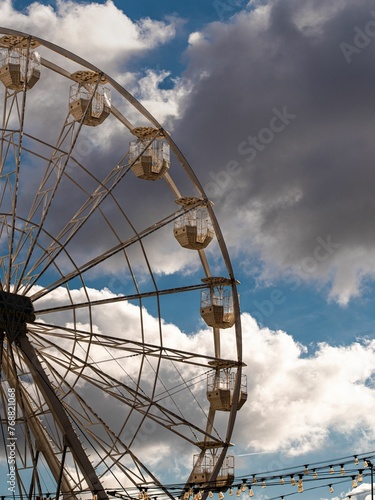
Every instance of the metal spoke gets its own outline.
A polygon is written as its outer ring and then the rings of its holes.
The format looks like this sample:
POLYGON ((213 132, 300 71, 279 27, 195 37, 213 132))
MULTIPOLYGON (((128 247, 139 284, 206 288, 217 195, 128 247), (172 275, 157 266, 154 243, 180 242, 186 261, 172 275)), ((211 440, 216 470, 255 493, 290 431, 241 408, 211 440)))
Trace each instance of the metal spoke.
POLYGON ((89 370, 85 370, 81 372, 82 360, 77 356, 73 355, 65 350, 60 345, 59 349, 60 353, 68 357, 72 364, 67 365, 61 357, 52 357, 44 353, 44 357, 49 358, 58 363, 72 372, 79 371, 81 379, 88 382, 102 390, 107 394, 133 408, 141 414, 146 414, 148 418, 163 426, 167 426, 171 431, 192 444, 196 444, 196 441, 179 432, 178 428, 184 426, 191 428, 218 445, 222 444, 217 438, 207 433, 202 429, 181 417, 153 400, 140 390, 132 388, 121 381, 111 376, 98 367, 94 364, 89 364, 89 370))
POLYGON ((107 250, 97 257, 88 261, 70 273, 67 274, 58 280, 54 282, 40 291, 33 294, 31 299, 35 301, 68 282, 90 270, 106 260, 114 256, 125 249, 136 243, 163 227, 169 224, 178 217, 175 213, 153 224, 127 240, 118 244, 107 250))
POLYGON ((144 342, 138 342, 134 340, 115 337, 108 335, 101 335, 97 333, 89 332, 75 328, 71 328, 60 325, 52 325, 45 323, 40 323, 36 322, 33 326, 33 332, 36 337, 42 339, 47 337, 47 335, 56 338, 73 340, 80 343, 87 343, 118 350, 122 350, 137 355, 145 355, 160 358, 164 358, 169 361, 178 362, 183 362, 204 367, 220 366, 222 368, 238 367, 238 361, 227 359, 219 358, 199 353, 195 353, 144 342), (37 333, 34 326, 39 328, 37 333))
POLYGON ((160 295, 160 296, 199 290, 205 289, 208 286, 204 284, 198 284, 194 285, 186 286, 169 289, 161 289, 147 292, 128 295, 111 297, 107 299, 95 300, 71 304, 65 306, 61 306, 44 309, 37 309, 35 311, 38 315, 49 314, 54 312, 58 312, 75 309, 84 308, 90 306, 95 306, 109 304, 113 304, 119 302, 135 300, 139 300, 160 295))

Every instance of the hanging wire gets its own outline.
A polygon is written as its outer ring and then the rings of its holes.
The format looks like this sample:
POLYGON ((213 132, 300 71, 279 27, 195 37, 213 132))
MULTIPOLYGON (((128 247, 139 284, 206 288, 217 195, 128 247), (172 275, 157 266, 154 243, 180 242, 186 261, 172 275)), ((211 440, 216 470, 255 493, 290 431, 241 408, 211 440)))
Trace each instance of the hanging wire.
MULTIPOLYGON (((320 462, 315 462, 307 465, 319 476, 314 478, 314 474, 306 474, 306 464, 291 468, 273 470, 266 473, 259 472, 241 476, 241 479, 234 479, 230 485, 218 487, 216 480, 211 483, 205 482, 204 486, 192 484, 187 490, 185 483, 164 484, 162 489, 156 486, 147 485, 147 499, 158 500, 167 498, 166 492, 178 499, 186 496, 186 500, 194 500, 194 490, 197 498, 205 494, 212 497, 214 491, 216 497, 220 500, 219 493, 224 500, 226 490, 230 486, 232 491, 237 489, 241 494, 248 489, 249 496, 253 496, 257 488, 260 492, 263 486, 267 485, 267 490, 274 486, 279 489, 289 489, 283 494, 277 493, 276 496, 268 497, 269 500, 276 500, 285 499, 296 494, 300 495, 319 489, 324 489, 328 492, 339 485, 350 484, 349 490, 352 490, 351 483, 352 479, 367 478, 371 478, 371 468, 360 464, 360 460, 364 464, 366 459, 371 463, 375 458, 375 451, 338 458, 320 462), (288 479, 292 477, 298 477, 299 481, 303 481, 303 493, 298 491, 298 484, 291 486, 287 480, 283 486, 280 479, 288 479), (346 474, 341 473, 343 468, 346 474), (334 473, 330 472, 333 467, 334 473), (262 479, 257 481, 257 477, 262 479)), ((145 488, 141 487, 121 488, 107 490, 107 495, 127 500, 138 500, 139 491, 144 492, 145 488)), ((1 500, 13 499, 17 500, 23 498, 22 495, 10 494, 2 495, 0 490, 1 500)), ((75 495, 90 494, 90 490, 71 491, 75 495)), ((355 493, 348 492, 343 499, 350 499, 355 493)), ((144 500, 146 495, 142 494, 142 500, 144 500)), ((49 499, 54 500, 54 496, 49 499)))

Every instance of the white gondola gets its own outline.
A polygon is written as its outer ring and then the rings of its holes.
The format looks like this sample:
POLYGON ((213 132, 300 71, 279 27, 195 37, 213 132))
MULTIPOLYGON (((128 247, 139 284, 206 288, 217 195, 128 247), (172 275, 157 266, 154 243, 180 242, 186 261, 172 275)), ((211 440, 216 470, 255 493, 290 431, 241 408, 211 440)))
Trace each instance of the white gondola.
MULTIPOLYGON (((207 399, 209 400, 211 409, 222 411, 230 411, 234 402, 234 395, 235 381, 236 374, 228 369, 209 374, 207 380, 207 399)), ((246 375, 242 375, 241 380, 241 388, 238 396, 237 409, 239 410, 245 403, 247 399, 247 380, 246 375)))
POLYGON ((78 83, 73 84, 70 88, 69 111, 76 121, 82 121, 84 125, 93 126, 98 126, 108 117, 111 111, 111 94, 109 88, 103 86, 106 80, 96 72, 86 71, 79 71, 70 76, 78 83))
POLYGON ((217 448, 212 448, 214 449, 207 450, 203 456, 199 455, 194 455, 193 460, 193 467, 192 482, 197 485, 214 491, 217 490, 223 491, 233 483, 234 477, 234 456, 228 454, 225 458, 214 483, 210 481, 211 476, 216 466, 218 459, 217 448))
MULTIPOLYGON (((189 210, 176 219, 174 223, 174 236, 183 248, 198 250, 205 249, 212 240, 214 236, 214 232, 210 218, 206 207, 199 206, 189 210)), ((199 200, 198 198, 181 198, 175 202, 186 207, 192 204, 196 204, 199 200)))
POLYGON ((0 80, 8 90, 21 91, 31 89, 39 80, 41 72, 41 63, 39 53, 31 49, 39 45, 34 41, 30 41, 26 38, 20 37, 4 37, 0 39, 0 46, 4 46, 0 50, 0 80))
POLYGON ((230 285, 230 280, 223 278, 206 278, 206 279, 201 280, 212 286, 207 290, 202 290, 201 295, 201 303, 200 310, 201 316, 209 327, 225 329, 233 326, 236 320, 233 303, 232 289, 230 285))
POLYGON ((129 158, 131 165, 131 169, 136 176, 141 179, 154 181, 162 178, 170 167, 170 147, 159 130, 151 127, 138 127, 130 131, 138 138, 130 142, 129 158))

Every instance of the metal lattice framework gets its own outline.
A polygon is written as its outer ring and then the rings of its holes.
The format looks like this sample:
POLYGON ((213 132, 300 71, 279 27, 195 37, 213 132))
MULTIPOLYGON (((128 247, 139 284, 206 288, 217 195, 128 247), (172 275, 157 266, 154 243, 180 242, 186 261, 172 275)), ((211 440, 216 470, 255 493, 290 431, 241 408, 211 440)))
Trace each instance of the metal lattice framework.
MULTIPOLYGON (((100 499, 107 498, 109 489, 155 488, 159 495, 171 496, 163 485, 175 463, 184 464, 182 475, 187 483, 220 480, 221 487, 232 480, 222 473, 238 409, 247 398, 242 379, 241 330, 237 289, 229 257, 214 211, 192 169, 168 133, 129 92, 93 65, 48 41, 0 27, 1 132, 0 153, 0 304, 1 376, 0 403, 2 427, 0 469, 10 479, 6 487, 18 498, 50 495, 67 499, 95 495, 100 499), (225 322, 211 328, 209 347, 202 346, 171 324, 195 315, 199 326, 199 290, 213 295, 216 284, 228 286, 232 294, 234 327, 225 331, 225 322), (173 221, 206 210, 209 223, 210 251, 204 250, 201 237, 196 251, 180 247, 173 235, 173 221), (168 260, 184 259, 191 270, 188 274, 172 270, 167 278, 161 271, 168 260), (155 182, 155 164, 147 154, 155 142, 161 155, 159 179, 155 182), (212 277, 212 267, 226 278, 212 277), (141 179, 137 177, 139 168, 148 169, 141 179), (220 387, 224 379, 230 379, 230 386, 220 387), (128 143, 138 141, 131 154, 128 143), (210 393, 206 391, 207 376, 210 380, 210 393)), ((179 223, 178 232, 190 231, 185 246, 191 248, 191 216, 187 230, 179 223)))

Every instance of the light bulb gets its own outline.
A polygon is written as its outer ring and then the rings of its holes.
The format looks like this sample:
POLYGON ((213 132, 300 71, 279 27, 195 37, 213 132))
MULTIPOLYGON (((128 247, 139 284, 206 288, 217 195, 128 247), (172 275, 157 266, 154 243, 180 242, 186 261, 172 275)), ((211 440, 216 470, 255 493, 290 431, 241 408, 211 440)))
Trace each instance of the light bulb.
POLYGON ((297 488, 297 491, 300 493, 304 492, 303 491, 303 482, 302 477, 304 476, 300 475, 299 476, 297 488))
POLYGON ((355 465, 358 465, 359 463, 358 457, 356 454, 354 457, 354 461, 355 465))
POLYGON ((252 483, 255 484, 257 483, 257 480, 256 475, 253 475, 252 483))
POLYGON ((253 497, 254 495, 254 493, 251 487, 250 486, 249 491, 248 493, 249 497, 253 497))
POLYGON ((356 488, 357 486, 357 482, 354 475, 353 477, 352 475, 352 488, 356 488))
POLYGON ((334 492, 334 487, 333 489, 332 485, 329 485, 329 492, 332 493, 334 492))
POLYGON ((305 467, 304 472, 305 475, 308 475, 309 473, 308 465, 303 466, 305 467))
POLYGON ((362 474, 363 470, 361 468, 358 472, 357 482, 361 482, 363 481, 363 477, 362 474))
POLYGON ((224 499, 224 494, 221 490, 219 493, 219 499, 222 500, 224 499))
POLYGON ((296 483, 296 482, 293 475, 289 476, 291 477, 291 481, 290 482, 293 487, 296 483))
POLYGON ((314 470, 313 468, 313 477, 315 480, 318 476, 318 475, 315 468, 314 470))
POLYGON ((237 498, 238 497, 242 496, 241 495, 241 489, 239 486, 236 493, 237 498))
POLYGON ((264 480, 263 478, 261 484, 262 488, 266 488, 265 478, 264 480))
POLYGON ((233 490, 234 489, 230 488, 229 493, 230 496, 234 495, 233 494, 233 490))
POLYGON ((344 464, 340 465, 341 469, 340 467, 340 475, 345 475, 345 471, 344 464))
POLYGON ((368 466, 368 462, 365 458, 364 460, 364 467, 367 468, 368 466))
POLYGON ((243 479, 243 481, 241 487, 241 491, 244 492, 246 491, 246 479, 243 479))
POLYGON ((330 474, 334 474, 334 470, 332 465, 330 465, 330 471, 329 469, 330 474))
POLYGON ((280 484, 283 485, 285 484, 285 480, 284 480, 283 476, 280 476, 280 484))

